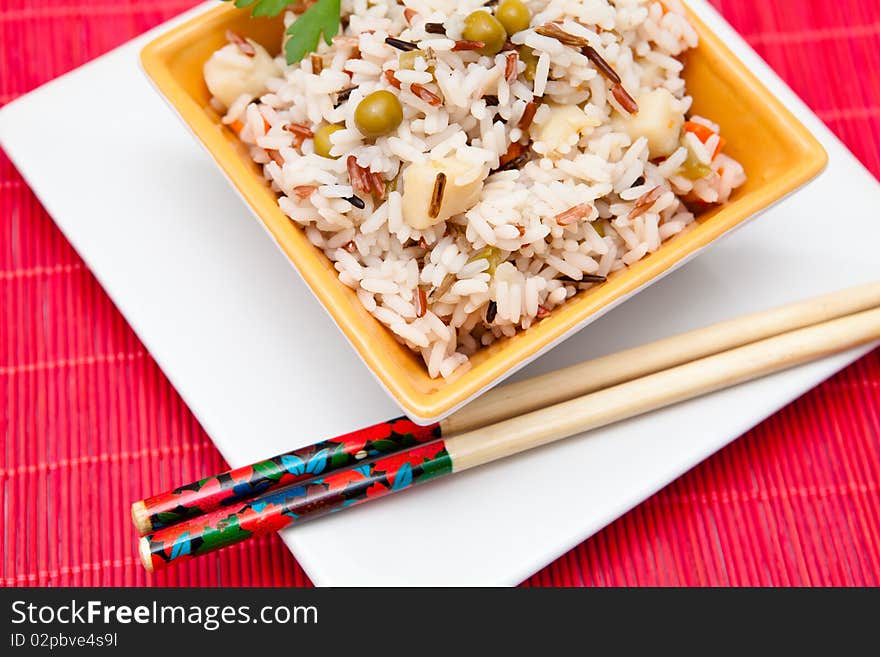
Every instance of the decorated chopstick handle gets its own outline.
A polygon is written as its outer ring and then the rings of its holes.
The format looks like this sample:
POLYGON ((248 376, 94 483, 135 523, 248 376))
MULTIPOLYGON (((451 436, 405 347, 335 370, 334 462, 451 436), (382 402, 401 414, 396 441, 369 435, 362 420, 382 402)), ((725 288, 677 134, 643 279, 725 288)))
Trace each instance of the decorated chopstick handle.
POLYGON ((334 472, 299 485, 280 489, 227 509, 222 509, 158 531, 140 539, 139 550, 144 567, 150 571, 161 569, 172 563, 196 557, 264 533, 279 530, 291 524, 330 513, 453 473, 453 465, 444 441, 438 440, 372 461, 334 472))
POLYGON ((144 535, 243 501, 254 498, 273 489, 289 486, 339 470, 382 455, 393 453, 440 438, 440 424, 421 426, 401 417, 320 442, 246 466, 202 479, 135 503, 132 507, 132 518, 139 533, 144 535))

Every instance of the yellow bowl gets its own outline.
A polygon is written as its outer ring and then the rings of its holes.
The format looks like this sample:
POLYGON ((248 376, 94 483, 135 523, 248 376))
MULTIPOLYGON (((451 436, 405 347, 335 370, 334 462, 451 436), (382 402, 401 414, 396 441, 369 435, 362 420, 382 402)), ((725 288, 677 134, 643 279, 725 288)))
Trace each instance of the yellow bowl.
POLYGON ((430 421, 442 417, 582 327, 615 305, 689 259, 705 246, 813 178, 827 163, 827 153, 811 134, 694 14, 690 17, 700 37, 700 46, 688 54, 685 72, 689 93, 694 97, 694 111, 719 123, 728 142, 726 152, 743 164, 749 179, 726 205, 711 209, 698 218, 698 227, 664 243, 658 251, 610 277, 606 283, 581 293, 527 330, 497 342, 471 357, 471 369, 452 379, 431 379, 419 356, 408 349, 362 307, 353 291, 339 281, 331 262, 309 242, 303 231, 280 211, 275 196, 233 132, 223 126, 217 113, 209 105, 209 93, 202 78, 202 67, 209 55, 225 43, 225 31, 230 28, 265 45, 272 53, 280 50, 281 19, 251 19, 248 13, 224 4, 166 33, 144 47, 141 61, 147 74, 211 155, 306 281, 370 369, 409 416, 418 421, 430 421))

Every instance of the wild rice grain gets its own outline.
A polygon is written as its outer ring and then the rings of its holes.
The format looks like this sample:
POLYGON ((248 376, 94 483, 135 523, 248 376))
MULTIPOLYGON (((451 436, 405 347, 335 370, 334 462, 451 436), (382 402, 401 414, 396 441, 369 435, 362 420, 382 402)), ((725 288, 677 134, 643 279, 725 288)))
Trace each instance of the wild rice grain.
POLYGON ((439 214, 442 205, 446 184, 447 178, 445 173, 441 171, 436 174, 428 214, 431 219, 436 218, 439 214))
POLYGON ((519 142, 512 142, 509 146, 506 152, 499 159, 499 167, 492 171, 495 172, 505 171, 518 168, 528 160, 528 148, 519 142))
POLYGON ((343 102, 347 101, 352 91, 356 90, 356 87, 350 87, 341 91, 337 94, 336 99, 335 107, 337 107, 343 103, 343 102))
POLYGON ((357 196, 353 195, 345 199, 355 207, 359 209, 365 209, 365 202, 357 196))
POLYGON ((586 44, 580 51, 595 65, 597 69, 603 76, 614 84, 621 84, 622 80, 616 72, 610 65, 595 49, 586 44))
POLYGON ((393 37, 385 37, 385 43, 399 50, 404 51, 412 51, 418 49, 418 45, 414 43, 406 41, 393 37))
POLYGON ((488 324, 492 324, 496 318, 498 308, 495 300, 489 302, 486 312, 485 320, 488 324))
POLYGON ((558 40, 562 44, 579 48, 582 48, 589 45, 589 41, 587 39, 570 34, 554 23, 547 23, 534 29, 537 34, 558 40))
POLYGON ((432 34, 437 34, 446 35, 446 31, 445 27, 443 23, 435 23, 429 22, 424 24, 424 28, 425 32, 432 34))

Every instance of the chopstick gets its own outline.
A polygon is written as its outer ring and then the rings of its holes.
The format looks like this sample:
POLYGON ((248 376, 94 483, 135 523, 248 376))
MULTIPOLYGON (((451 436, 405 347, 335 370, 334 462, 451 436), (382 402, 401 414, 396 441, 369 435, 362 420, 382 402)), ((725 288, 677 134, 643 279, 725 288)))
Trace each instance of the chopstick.
POLYGON ((152 571, 184 559, 194 557, 257 535, 352 506, 444 476, 507 457, 582 432, 747 381, 880 339, 880 307, 876 307, 783 333, 653 373, 538 410, 426 444, 312 479, 299 486, 284 488, 234 506, 213 512, 140 538, 139 553, 145 568, 152 571))
POLYGON ((872 283, 730 320, 575 365, 537 377, 493 389, 440 422, 422 427, 404 418, 397 418, 285 453, 248 466, 231 470, 134 503, 131 511, 136 530, 143 535, 254 497, 269 491, 298 483, 387 454, 392 454, 416 445, 504 420, 707 356, 800 328, 813 325, 880 305, 880 283, 872 283))
POLYGON ((849 288, 813 298, 735 318, 577 364, 542 375, 492 389, 441 422, 442 434, 448 435, 486 425, 704 357, 787 332, 880 306, 880 283, 870 283, 849 288))

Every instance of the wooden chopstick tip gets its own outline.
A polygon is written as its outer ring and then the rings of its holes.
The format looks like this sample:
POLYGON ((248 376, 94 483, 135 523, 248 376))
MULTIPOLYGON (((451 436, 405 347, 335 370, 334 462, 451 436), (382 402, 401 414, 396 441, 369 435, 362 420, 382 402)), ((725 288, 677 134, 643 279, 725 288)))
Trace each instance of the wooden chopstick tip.
POLYGON ((152 573, 154 570, 149 538, 146 536, 142 536, 138 541, 138 551, 141 562, 146 571, 152 573))
POLYGON ((153 528, 150 519, 150 515, 143 500, 131 504, 131 515, 132 521, 139 535, 143 536, 151 532, 153 528))

